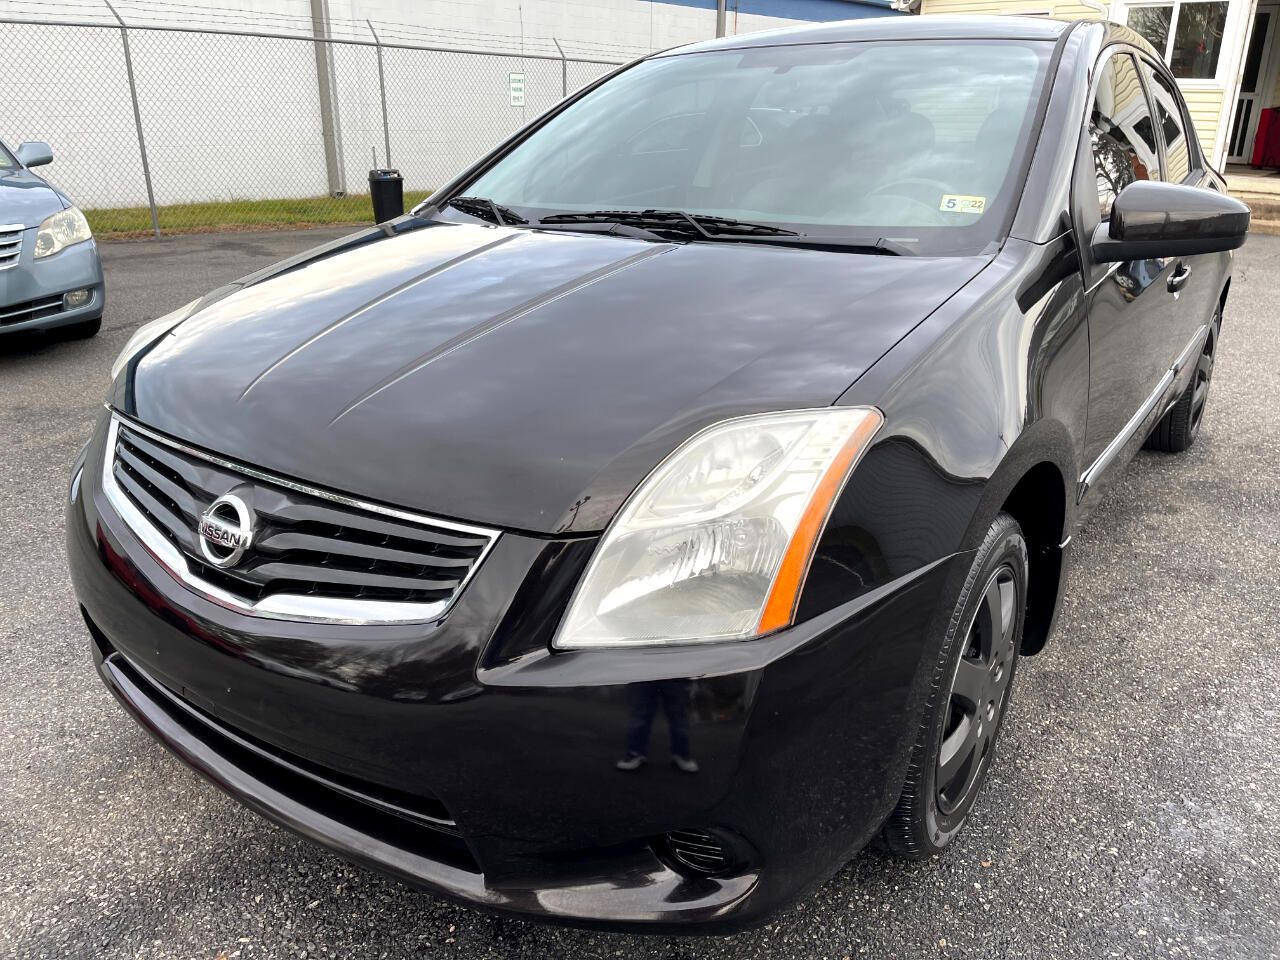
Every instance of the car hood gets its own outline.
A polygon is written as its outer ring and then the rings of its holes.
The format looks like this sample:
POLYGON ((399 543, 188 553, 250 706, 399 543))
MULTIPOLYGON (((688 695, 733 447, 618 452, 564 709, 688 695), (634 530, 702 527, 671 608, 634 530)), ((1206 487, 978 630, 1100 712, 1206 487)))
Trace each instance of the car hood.
POLYGON ((15 171, 0 172, 0 224, 20 224, 28 228, 38 226, 44 219, 66 207, 58 193, 40 178, 28 171, 21 168, 15 171))
POLYGON ((294 479, 445 517, 546 534, 599 531, 642 478, 678 444, 712 421, 753 412, 829 405, 894 343, 979 271, 989 258, 927 259, 861 255, 748 244, 674 244, 596 234, 573 234, 418 221, 419 229, 373 231, 256 276, 207 303, 139 360, 116 400, 141 421, 178 438, 294 479))

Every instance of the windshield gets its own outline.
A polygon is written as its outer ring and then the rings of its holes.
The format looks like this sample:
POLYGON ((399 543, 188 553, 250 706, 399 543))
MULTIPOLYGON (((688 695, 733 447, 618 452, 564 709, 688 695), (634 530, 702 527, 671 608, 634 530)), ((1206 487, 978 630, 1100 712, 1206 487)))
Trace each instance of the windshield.
POLYGON ((0 170, 10 170, 18 168, 17 160, 12 155, 4 144, 0 141, 0 170))
POLYGON ((459 192, 500 203, 532 221, 557 211, 675 209, 785 227, 811 238, 886 239, 915 254, 977 253, 1001 235, 1052 45, 1045 43, 982 40, 866 42, 765 47, 656 57, 627 70, 564 110, 459 192))

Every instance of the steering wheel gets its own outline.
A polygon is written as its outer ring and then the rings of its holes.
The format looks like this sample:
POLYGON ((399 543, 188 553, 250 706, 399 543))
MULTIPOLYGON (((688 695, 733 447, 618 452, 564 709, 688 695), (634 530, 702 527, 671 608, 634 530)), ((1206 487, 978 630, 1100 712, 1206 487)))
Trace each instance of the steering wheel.
POLYGON ((950 192, 953 188, 948 184, 928 178, 911 177, 893 181, 883 184, 870 191, 870 196, 887 195, 900 196, 920 202, 935 209, 942 196, 950 192))

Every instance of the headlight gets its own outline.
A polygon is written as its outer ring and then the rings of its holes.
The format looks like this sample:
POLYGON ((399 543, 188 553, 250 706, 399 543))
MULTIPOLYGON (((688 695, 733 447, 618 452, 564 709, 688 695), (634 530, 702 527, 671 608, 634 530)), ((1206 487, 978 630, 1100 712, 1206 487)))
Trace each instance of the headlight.
POLYGON ((82 212, 78 208, 70 207, 46 218, 40 225, 37 232, 33 256, 38 259, 50 256, 71 245, 91 239, 92 235, 89 225, 82 212))
POLYGON ((110 372, 110 378, 114 381, 130 360, 184 320, 188 318, 203 298, 198 298, 174 311, 140 326, 130 338, 114 362, 110 372))
POLYGON ((834 502, 856 462, 884 420, 875 408, 827 408, 746 417, 713 425, 681 445, 635 491, 606 531, 576 592, 554 645, 563 648, 645 645, 750 639, 790 625, 813 551, 834 502))

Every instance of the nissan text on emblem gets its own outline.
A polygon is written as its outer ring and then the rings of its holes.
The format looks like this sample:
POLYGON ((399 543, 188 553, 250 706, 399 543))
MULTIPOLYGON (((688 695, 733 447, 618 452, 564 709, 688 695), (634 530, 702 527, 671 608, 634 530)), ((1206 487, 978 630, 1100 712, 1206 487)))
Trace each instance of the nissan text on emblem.
POLYGON ((253 535, 252 515, 244 501, 232 494, 226 494, 214 501, 201 515, 198 526, 199 542, 202 553, 209 562, 219 567, 230 567, 239 561, 251 543, 253 535))

